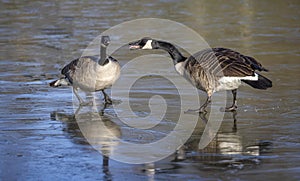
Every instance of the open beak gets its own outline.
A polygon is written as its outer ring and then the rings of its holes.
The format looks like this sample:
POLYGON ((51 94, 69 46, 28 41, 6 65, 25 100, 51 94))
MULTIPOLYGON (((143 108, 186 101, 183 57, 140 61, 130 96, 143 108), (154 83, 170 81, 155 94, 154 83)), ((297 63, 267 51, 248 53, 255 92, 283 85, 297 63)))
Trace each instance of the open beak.
POLYGON ((142 48, 138 45, 129 45, 129 49, 131 50, 140 49, 142 48))
POLYGON ((141 49, 141 46, 139 45, 139 41, 137 41, 129 43, 129 48, 130 50, 141 49))

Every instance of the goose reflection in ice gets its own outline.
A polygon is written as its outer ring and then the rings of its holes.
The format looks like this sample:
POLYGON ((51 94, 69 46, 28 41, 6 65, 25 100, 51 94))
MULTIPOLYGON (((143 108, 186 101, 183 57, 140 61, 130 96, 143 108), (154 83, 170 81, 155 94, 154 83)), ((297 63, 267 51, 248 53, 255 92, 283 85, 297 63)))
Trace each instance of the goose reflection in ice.
POLYGON ((186 160, 198 161, 206 165, 221 166, 235 167, 240 168, 244 167, 245 163, 250 164, 259 164, 260 162, 259 156, 263 154, 268 152, 272 143, 266 141, 262 141, 252 144, 254 143, 249 144, 244 137, 238 134, 237 129, 237 118, 236 120, 237 113, 233 111, 232 115, 233 123, 232 128, 228 131, 224 131, 220 130, 216 135, 212 141, 203 149, 199 149, 198 145, 202 135, 203 131, 203 121, 206 125, 207 119, 205 114, 201 115, 199 120, 193 133, 188 141, 180 148, 175 152, 175 158, 171 161, 176 162, 186 160))
POLYGON ((176 150, 174 154, 160 161, 139 166, 139 170, 147 174, 151 180, 157 173, 164 173, 181 174, 183 170, 195 173, 200 170, 215 169, 241 169, 250 166, 256 165, 260 163, 263 155, 269 153, 272 143, 267 141, 259 141, 248 139, 247 137, 239 134, 237 124, 238 124, 237 113, 233 111, 232 118, 223 120, 226 126, 223 125, 214 138, 204 149, 199 149, 199 144, 205 127, 208 122, 207 118, 205 114, 201 114, 193 133, 183 146, 176 150), (228 128, 228 122, 230 126, 228 128))
POLYGON ((86 106, 78 108, 75 114, 69 115, 62 113, 55 112, 51 113, 51 119, 58 120, 64 122, 66 127, 64 131, 68 132, 73 139, 75 143, 82 144, 88 144, 92 145, 94 149, 95 149, 101 153, 103 158, 103 172, 105 175, 105 177, 110 177, 109 167, 109 157, 112 153, 119 142, 119 138, 121 137, 121 131, 119 126, 111 120, 111 117, 103 114, 103 110, 107 107, 106 106, 99 112, 95 111, 94 106, 86 106))

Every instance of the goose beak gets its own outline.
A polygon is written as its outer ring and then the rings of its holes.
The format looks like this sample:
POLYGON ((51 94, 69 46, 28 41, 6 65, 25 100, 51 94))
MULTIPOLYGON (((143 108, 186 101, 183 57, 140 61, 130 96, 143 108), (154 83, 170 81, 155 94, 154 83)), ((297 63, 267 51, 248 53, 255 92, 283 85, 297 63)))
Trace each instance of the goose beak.
POLYGON ((140 49, 142 48, 138 45, 129 45, 129 49, 131 50, 140 49))
POLYGON ((131 50, 139 49, 143 48, 139 45, 140 41, 137 41, 129 43, 129 49, 131 50))

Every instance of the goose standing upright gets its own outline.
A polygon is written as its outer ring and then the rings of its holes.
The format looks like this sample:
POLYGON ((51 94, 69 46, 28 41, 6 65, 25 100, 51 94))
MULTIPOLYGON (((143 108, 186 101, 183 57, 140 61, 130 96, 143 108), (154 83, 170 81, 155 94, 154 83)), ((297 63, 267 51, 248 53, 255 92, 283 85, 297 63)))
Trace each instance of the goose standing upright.
POLYGON ((85 92, 91 92, 102 91, 103 95, 104 95, 105 103, 111 104, 113 102, 108 95, 103 91, 112 86, 113 83, 119 78, 120 74, 120 66, 117 60, 110 56, 106 57, 106 49, 110 42, 109 36, 102 36, 101 41, 100 50, 101 54, 100 58, 97 56, 84 56, 74 60, 68 64, 62 69, 61 73, 65 76, 48 84, 53 87, 57 87, 63 85, 71 85, 76 96, 79 101, 80 105, 88 104, 83 101, 83 100, 78 93, 78 88, 85 92))
POLYGON ((161 49, 168 52, 173 60, 176 71, 183 76, 197 88, 207 93, 207 99, 203 105, 198 109, 189 111, 202 112, 206 112, 206 108, 211 101, 211 97, 214 92, 224 90, 231 90, 233 95, 233 102, 232 106, 225 108, 225 111, 235 111, 237 108, 237 103, 236 99, 237 89, 243 82, 257 89, 266 89, 272 87, 272 83, 270 80, 255 71, 268 71, 257 61, 253 57, 246 56, 227 48, 220 48, 204 49, 189 57, 184 57, 176 47, 169 42, 161 41, 150 38, 143 38, 140 40, 129 43, 129 47, 131 50, 136 49, 161 49))

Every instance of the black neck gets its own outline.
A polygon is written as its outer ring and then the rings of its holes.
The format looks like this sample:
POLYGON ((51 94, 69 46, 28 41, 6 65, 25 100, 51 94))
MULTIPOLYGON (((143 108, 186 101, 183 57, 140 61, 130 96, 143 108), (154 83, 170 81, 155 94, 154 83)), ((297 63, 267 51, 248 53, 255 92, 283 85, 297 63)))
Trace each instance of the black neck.
POLYGON ((105 62, 106 58, 106 46, 100 45, 101 46, 100 49, 100 54, 101 52, 100 58, 98 62, 99 65, 104 65, 106 61, 105 62))
POLYGON ((186 56, 185 58, 176 47, 170 43, 161 41, 157 41, 157 45, 158 44, 156 48, 158 49, 162 49, 168 52, 173 60, 174 65, 180 62, 182 62, 186 60, 186 56))

